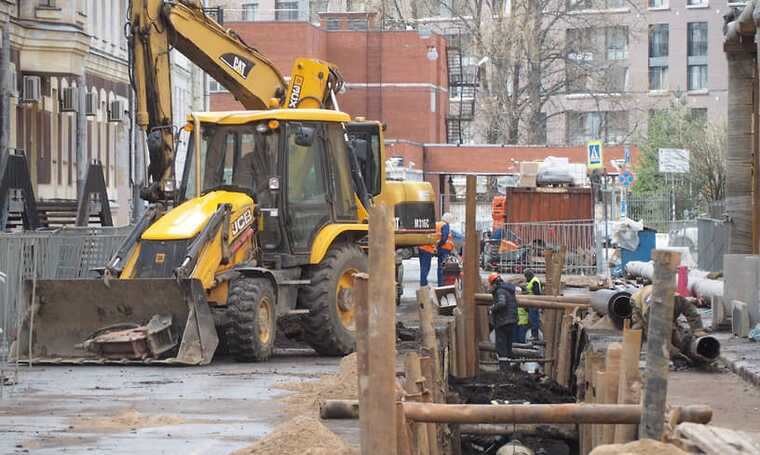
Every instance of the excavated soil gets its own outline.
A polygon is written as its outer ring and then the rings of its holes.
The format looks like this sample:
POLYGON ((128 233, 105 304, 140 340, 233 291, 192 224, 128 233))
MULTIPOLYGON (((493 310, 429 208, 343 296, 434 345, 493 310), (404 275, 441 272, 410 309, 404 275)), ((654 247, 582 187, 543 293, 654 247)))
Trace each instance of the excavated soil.
POLYGON ((316 381, 308 381, 289 383, 276 386, 294 393, 283 398, 287 406, 287 412, 292 415, 306 413, 312 413, 318 411, 319 401, 331 399, 358 399, 357 355, 353 353, 345 357, 341 360, 338 374, 323 375, 316 381))
POLYGON ((317 419, 305 416, 298 416, 278 426, 269 434, 248 447, 235 451, 230 455, 283 455, 290 454, 313 455, 358 455, 358 451, 352 448, 342 439, 330 431, 317 419))
POLYGON ((114 416, 104 417, 79 417, 72 419, 70 424, 72 429, 77 431, 92 430, 128 431, 132 429, 154 427, 178 425, 189 423, 188 420, 178 416, 160 415, 145 415, 138 412, 134 409, 128 409, 114 416))
POLYGON ((561 403, 575 403, 575 398, 568 389, 550 380, 540 379, 536 376, 520 371, 510 371, 506 372, 497 372, 483 373, 475 378, 466 380, 450 379, 451 386, 458 394, 465 404, 489 404, 494 400, 501 400, 518 403, 548 404, 561 403))
POLYGON ((652 440, 644 439, 625 444, 605 445, 595 448, 590 455, 679 455, 688 455, 688 453, 673 445, 668 444, 652 440))
MULTIPOLYGON (((459 396, 461 402, 469 404, 489 404, 494 400, 519 404, 523 403, 542 404, 569 403, 575 402, 575 398, 568 389, 552 381, 538 377, 522 371, 515 371, 483 373, 473 379, 461 380, 450 378, 449 382, 451 387, 459 396)), ((537 454, 568 455, 577 453, 577 444, 568 445, 567 441, 531 436, 515 435, 515 438, 531 449, 537 454)), ((462 435, 462 451, 464 455, 489 453, 493 454, 502 445, 509 442, 508 438, 469 435, 462 435)))

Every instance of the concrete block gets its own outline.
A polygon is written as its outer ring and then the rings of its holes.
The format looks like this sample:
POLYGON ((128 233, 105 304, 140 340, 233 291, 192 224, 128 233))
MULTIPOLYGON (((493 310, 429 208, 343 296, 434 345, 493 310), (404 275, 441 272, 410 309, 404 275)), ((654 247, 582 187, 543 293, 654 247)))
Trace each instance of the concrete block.
POLYGON ((745 279, 742 283, 744 298, 739 300, 747 304, 747 309, 750 327, 752 327, 760 321, 760 255, 745 256, 744 265, 745 279))
POLYGON ((743 289, 742 283, 743 275, 742 271, 744 266, 744 258, 748 255, 744 254, 726 254, 723 261, 724 267, 724 279, 723 302, 730 303, 722 314, 724 319, 717 319, 715 313, 713 315, 714 319, 713 326, 717 327, 721 325, 726 324, 731 316, 730 302, 735 300, 746 301, 744 295, 740 294, 743 289))
POLYGON ((748 305, 744 302, 734 300, 732 303, 732 333, 738 337, 745 338, 749 335, 750 325, 748 310, 748 305))

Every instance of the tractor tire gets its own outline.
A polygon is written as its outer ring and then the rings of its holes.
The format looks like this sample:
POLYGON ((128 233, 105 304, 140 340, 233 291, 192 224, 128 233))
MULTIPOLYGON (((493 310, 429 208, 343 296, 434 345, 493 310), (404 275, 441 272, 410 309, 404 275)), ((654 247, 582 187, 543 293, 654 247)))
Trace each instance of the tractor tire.
POLYGON ((298 308, 309 309, 309 314, 303 317, 304 340, 320 355, 331 356, 343 356, 355 351, 355 314, 351 295, 352 273, 368 271, 368 257, 357 245, 344 244, 332 247, 319 265, 309 267, 306 271, 304 278, 311 280, 311 285, 299 289, 298 308))
POLYGON ((224 334, 228 352, 239 362, 258 362, 267 360, 272 356, 276 334, 276 302, 273 288, 271 282, 265 278, 240 277, 230 283, 228 302, 228 319, 224 334))

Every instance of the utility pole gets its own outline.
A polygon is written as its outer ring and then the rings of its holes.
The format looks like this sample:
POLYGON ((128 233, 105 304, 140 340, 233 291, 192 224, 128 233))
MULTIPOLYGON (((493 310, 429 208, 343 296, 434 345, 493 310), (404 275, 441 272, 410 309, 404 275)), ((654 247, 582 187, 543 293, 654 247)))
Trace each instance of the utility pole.
POLYGON ((77 200, 81 199, 83 194, 85 181, 89 164, 86 151, 86 135, 87 121, 85 109, 87 92, 85 75, 83 74, 78 80, 77 86, 78 106, 76 114, 76 126, 75 149, 77 166, 76 169, 76 182, 77 200))

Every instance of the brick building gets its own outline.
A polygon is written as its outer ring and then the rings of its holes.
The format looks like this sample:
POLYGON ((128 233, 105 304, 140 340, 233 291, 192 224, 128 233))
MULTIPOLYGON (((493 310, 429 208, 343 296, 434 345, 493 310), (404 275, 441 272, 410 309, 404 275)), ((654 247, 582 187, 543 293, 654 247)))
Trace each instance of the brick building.
MULTIPOLYGON (((448 106, 447 71, 444 39, 439 35, 422 36, 415 31, 377 31, 374 22, 376 14, 361 12, 350 13, 320 13, 320 27, 307 22, 289 21, 225 22, 225 26, 233 29, 250 45, 258 49, 271 60, 287 78, 294 58, 301 56, 317 58, 332 62, 339 67, 346 81, 346 91, 338 96, 340 108, 353 116, 383 120, 387 125, 386 137, 393 139, 403 139, 423 143, 446 143, 445 117, 448 106), (272 36, 287 36, 289 39, 272 39, 272 36)), ((210 88, 211 110, 234 110, 242 107, 220 86, 212 82, 210 88)))

